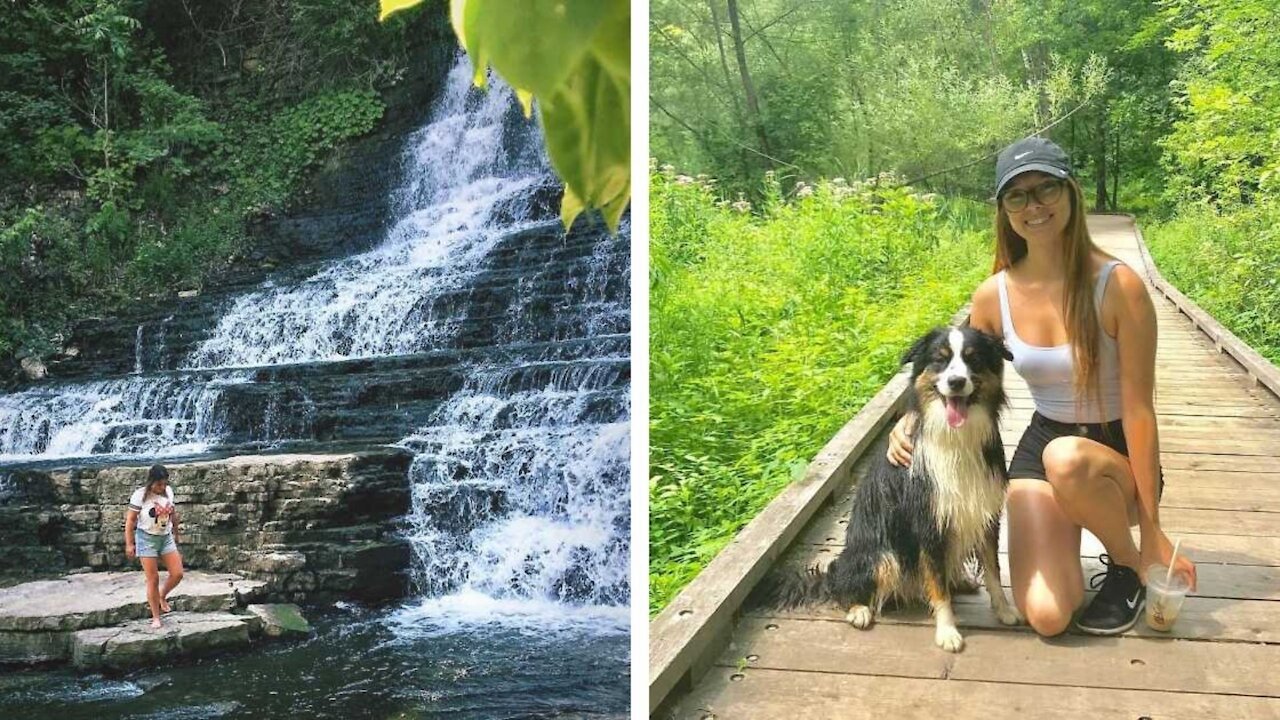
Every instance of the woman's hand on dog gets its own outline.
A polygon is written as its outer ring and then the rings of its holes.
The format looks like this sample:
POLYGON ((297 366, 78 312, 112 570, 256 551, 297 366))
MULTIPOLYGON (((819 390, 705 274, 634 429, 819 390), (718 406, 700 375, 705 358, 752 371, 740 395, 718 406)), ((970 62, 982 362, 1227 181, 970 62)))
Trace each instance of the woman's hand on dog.
MULTIPOLYGON (((1151 538, 1143 537, 1141 545, 1141 565, 1140 574, 1145 584, 1146 580, 1146 569, 1153 564, 1158 564, 1167 567, 1173 554, 1173 545, 1165 533, 1161 530, 1156 530, 1151 538)), ((1174 562, 1174 573, 1182 575, 1188 579, 1192 593, 1196 590, 1197 584, 1196 566, 1181 550, 1174 562)))
POLYGON ((900 467, 910 467, 911 459, 913 448, 910 438, 914 425, 916 417, 914 413, 908 413, 903 415, 891 430, 887 452, 887 458, 892 465, 900 467))

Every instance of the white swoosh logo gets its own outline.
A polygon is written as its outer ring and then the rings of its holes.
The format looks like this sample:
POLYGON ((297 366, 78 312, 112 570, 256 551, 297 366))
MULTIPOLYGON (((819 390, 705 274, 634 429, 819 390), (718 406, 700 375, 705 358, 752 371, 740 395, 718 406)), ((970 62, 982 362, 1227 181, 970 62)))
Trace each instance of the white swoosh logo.
POLYGON ((1031 151, 1029 151, 1021 154, 1015 155, 1013 159, 1018 160, 1026 156, 1031 154, 1031 151))
POLYGON ((1130 610, 1134 610, 1136 606, 1141 593, 1141 589, 1139 589, 1135 594, 1133 598, 1129 600, 1126 600, 1126 604, 1130 610))

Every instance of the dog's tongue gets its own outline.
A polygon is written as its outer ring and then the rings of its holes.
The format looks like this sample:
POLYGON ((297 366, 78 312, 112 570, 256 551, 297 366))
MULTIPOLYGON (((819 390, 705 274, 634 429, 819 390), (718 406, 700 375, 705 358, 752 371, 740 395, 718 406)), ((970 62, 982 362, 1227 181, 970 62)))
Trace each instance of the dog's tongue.
POLYGON ((947 422, 950 428, 957 428, 963 425, 967 419, 968 409, 966 398, 946 397, 947 422))

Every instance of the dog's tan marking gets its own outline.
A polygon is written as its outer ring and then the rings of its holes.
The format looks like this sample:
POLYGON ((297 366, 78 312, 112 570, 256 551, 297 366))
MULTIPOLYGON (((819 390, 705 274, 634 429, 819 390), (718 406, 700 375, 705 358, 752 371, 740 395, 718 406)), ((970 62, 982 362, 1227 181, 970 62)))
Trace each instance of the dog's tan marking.
POLYGON ((949 602, 949 594, 947 589, 932 561, 923 550, 920 554, 920 574, 926 597, 932 607, 936 607, 939 603, 949 602))
POLYGON ((934 612, 936 621, 935 644, 949 652, 959 652, 963 647, 964 642, 955 625, 955 619, 951 606, 948 588, 927 554, 922 551, 920 555, 920 574, 926 595, 934 612))

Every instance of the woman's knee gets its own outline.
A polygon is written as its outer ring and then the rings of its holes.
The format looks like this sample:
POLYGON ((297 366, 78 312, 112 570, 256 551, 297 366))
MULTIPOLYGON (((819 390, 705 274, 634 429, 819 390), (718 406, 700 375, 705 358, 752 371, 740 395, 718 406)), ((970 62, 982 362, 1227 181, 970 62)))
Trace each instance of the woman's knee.
POLYGON ((1042 452, 1042 460, 1048 481, 1059 491, 1070 488, 1083 477, 1087 462, 1080 438, 1069 436, 1063 436, 1055 439, 1048 443, 1042 452))
POLYGON ((1033 628, 1039 635, 1046 637, 1053 637, 1066 631, 1070 624, 1073 614, 1073 608, 1052 598, 1046 598, 1039 596, 1034 596, 1025 599, 1020 608, 1029 626, 1033 628))

